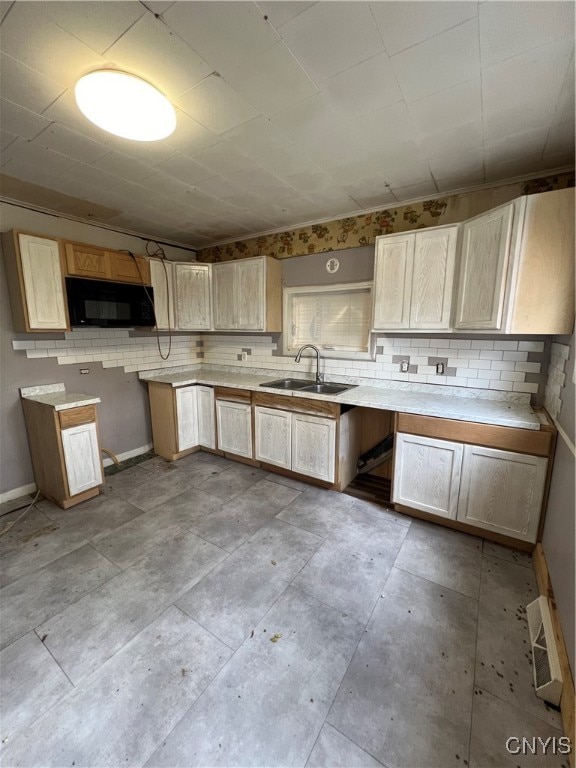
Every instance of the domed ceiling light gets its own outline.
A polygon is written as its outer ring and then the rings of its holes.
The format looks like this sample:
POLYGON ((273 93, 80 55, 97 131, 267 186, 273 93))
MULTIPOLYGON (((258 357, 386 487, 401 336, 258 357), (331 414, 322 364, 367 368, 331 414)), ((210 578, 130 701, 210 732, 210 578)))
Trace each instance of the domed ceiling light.
POLYGON ((88 119, 99 127, 117 136, 138 141, 155 141, 165 138, 174 132, 176 125, 176 117, 174 108, 167 98, 153 86, 139 77, 118 70, 98 70, 83 76, 75 85, 75 97, 79 108, 88 119))

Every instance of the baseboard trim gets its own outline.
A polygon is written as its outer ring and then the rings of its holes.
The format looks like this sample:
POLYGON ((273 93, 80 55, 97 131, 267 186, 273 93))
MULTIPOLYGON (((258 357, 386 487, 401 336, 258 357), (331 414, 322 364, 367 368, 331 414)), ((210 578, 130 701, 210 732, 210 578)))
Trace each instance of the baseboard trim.
POLYGON ((565 641, 558 615, 546 559, 542 544, 538 543, 533 553, 533 562, 540 593, 548 598, 550 607, 553 628, 558 650, 563 679, 563 690, 560 704, 564 733, 570 738, 572 745, 572 750, 569 756, 570 766, 576 768, 575 741, 575 693, 574 682, 569 664, 565 641))
MULTIPOLYGON (((147 452, 153 448, 152 442, 147 444, 123 453, 116 454, 117 459, 121 462, 127 459, 129 459, 147 452)), ((115 463, 111 458, 107 457, 103 459, 103 466, 106 467, 110 466, 115 463)))
POLYGON ((2 493, 0 493, 0 503, 11 501, 22 496, 32 494, 36 492, 36 487, 35 483, 31 483, 2 493))

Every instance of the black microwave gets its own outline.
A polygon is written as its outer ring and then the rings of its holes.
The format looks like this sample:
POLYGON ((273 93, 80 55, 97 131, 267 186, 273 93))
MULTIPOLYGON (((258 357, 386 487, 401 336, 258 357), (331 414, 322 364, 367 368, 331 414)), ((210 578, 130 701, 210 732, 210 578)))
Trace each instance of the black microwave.
POLYGON ((155 325, 153 305, 153 288, 139 285, 66 277, 67 299, 71 325, 78 327, 95 326, 99 327, 120 328, 143 326, 149 327, 155 325))

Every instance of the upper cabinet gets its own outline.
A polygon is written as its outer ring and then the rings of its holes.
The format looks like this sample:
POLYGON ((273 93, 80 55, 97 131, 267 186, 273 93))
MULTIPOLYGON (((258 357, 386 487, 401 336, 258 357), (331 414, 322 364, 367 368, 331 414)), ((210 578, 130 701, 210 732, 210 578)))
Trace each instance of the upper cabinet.
POLYGON ((18 332, 53 331, 69 330, 69 324, 64 282, 64 266, 59 241, 28 234, 13 232, 9 232, 2 235, 4 256, 12 311, 14 330, 18 332))
POLYGON ((412 329, 417 330, 446 330, 450 328, 451 307, 458 232, 458 225, 453 225, 406 233, 402 235, 382 236, 377 238, 374 284, 374 304, 373 329, 378 330, 412 329))
POLYGON ((67 242, 64 244, 66 257, 66 274, 72 276, 103 280, 150 285, 151 281, 148 260, 140 256, 132 256, 127 252, 114 251, 80 243, 67 242))
POLYGON ((458 330, 485 330, 511 334, 568 334, 572 332, 574 317, 574 188, 527 196, 464 223, 454 327, 458 330))
POLYGON ((161 330, 209 330, 211 326, 211 294, 210 289, 211 265, 192 263, 178 263, 157 259, 150 259, 149 263, 154 299, 157 328, 161 330))
POLYGON ((241 330, 278 332, 282 331, 281 306, 281 265, 278 260, 265 256, 216 264, 212 265, 214 330, 241 330))
POLYGON ((177 326, 179 330, 209 330, 211 325, 210 277, 212 271, 209 264, 185 263, 174 264, 175 280, 175 309, 177 326))

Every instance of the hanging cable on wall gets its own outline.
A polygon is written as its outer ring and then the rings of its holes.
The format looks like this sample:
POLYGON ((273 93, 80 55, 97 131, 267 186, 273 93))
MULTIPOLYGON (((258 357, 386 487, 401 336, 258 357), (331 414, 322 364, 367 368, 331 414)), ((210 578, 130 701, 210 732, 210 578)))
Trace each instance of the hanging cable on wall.
POLYGON ((169 339, 167 352, 164 354, 161 347, 157 316, 155 303, 147 288, 146 282, 143 277, 137 257, 130 250, 122 250, 126 253, 134 260, 140 279, 146 295, 152 307, 155 326, 155 330, 158 352, 162 360, 167 360, 170 356, 172 348, 172 329, 170 321, 171 301, 171 294, 169 286, 169 280, 168 271, 165 262, 167 258, 163 248, 153 241, 146 242, 146 252, 148 257, 160 261, 163 265, 165 277, 166 289, 168 322, 168 329, 169 339), (155 250, 151 252, 150 245, 156 246, 155 250))

